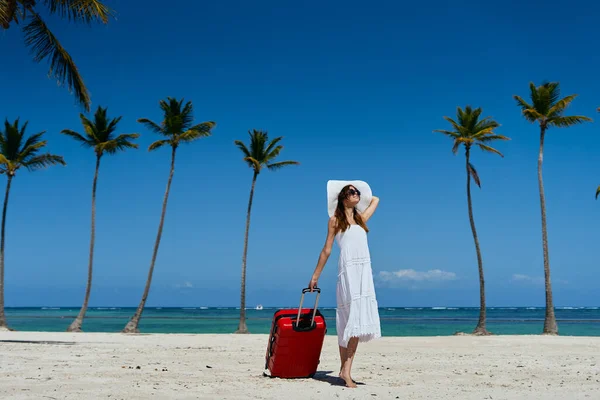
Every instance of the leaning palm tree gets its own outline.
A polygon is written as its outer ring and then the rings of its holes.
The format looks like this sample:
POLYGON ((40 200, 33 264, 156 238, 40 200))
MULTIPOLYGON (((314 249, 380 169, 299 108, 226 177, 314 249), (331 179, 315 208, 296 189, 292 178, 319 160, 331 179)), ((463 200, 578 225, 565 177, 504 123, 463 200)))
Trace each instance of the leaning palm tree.
POLYGON ((96 192, 99 169, 102 156, 105 154, 111 155, 129 148, 138 148, 137 144, 130 141, 139 137, 138 133, 128 134, 121 134, 117 136, 114 134, 118 124, 122 117, 111 119, 107 118, 107 108, 103 108, 99 106, 94 116, 94 121, 91 121, 82 114, 79 115, 83 126, 85 134, 81 134, 71 130, 65 129, 61 133, 71 137, 85 147, 93 148, 96 158, 96 164, 92 187, 91 220, 91 233, 88 264, 88 275, 84 299, 82 307, 76 318, 67 329, 68 332, 80 332, 87 309, 91 290, 92 280, 94 248, 95 244, 95 234, 96 192))
POLYGON ((558 330, 554 310, 550 273, 550 268, 547 233, 545 198, 542 173, 543 155, 543 149, 546 130, 552 127, 561 128, 583 123, 592 119, 584 116, 563 116, 564 111, 578 95, 570 95, 560 99, 559 82, 544 83, 537 88, 531 81, 530 90, 531 105, 519 96, 513 96, 521 110, 525 119, 532 123, 538 122, 540 129, 540 144, 537 168, 538 172, 538 181, 541 211, 543 252, 546 299, 546 307, 543 334, 558 335, 558 330))
POLYGON ((28 123, 26 122, 20 127, 18 118, 12 125, 6 120, 4 124, 4 132, 0 131, 0 174, 5 174, 7 177, 7 183, 4 200, 2 215, 0 239, 0 330, 8 330, 4 307, 4 269, 5 229, 7 208, 12 180, 16 175, 17 171, 22 168, 33 171, 45 168, 49 166, 58 164, 62 165, 66 165, 63 157, 47 153, 40 154, 40 151, 47 145, 47 141, 42 139, 45 132, 41 132, 25 138, 25 131, 28 123))
POLYGON ((131 319, 126 325, 122 333, 139 333, 138 325, 149 293, 155 264, 163 229, 168 199, 175 168, 176 151, 180 145, 190 143, 198 139, 209 136, 217 123, 210 121, 193 125, 193 107, 190 100, 183 106, 183 99, 179 101, 169 96, 166 101, 162 99, 159 104, 164 118, 160 125, 146 118, 137 119, 147 128, 165 138, 152 143, 149 147, 149 152, 167 145, 171 147, 171 157, 170 172, 163 201, 161 216, 146 283, 139 306, 131 319))
POLYGON ((283 137, 277 137, 269 142, 267 131, 253 130, 249 133, 250 139, 250 145, 249 149, 242 141, 237 140, 233 143, 243 152, 243 159, 253 171, 253 176, 247 212, 244 246, 242 261, 241 284, 241 295, 240 320, 238 328, 235 333, 249 333, 246 324, 245 301, 246 295, 245 291, 246 283, 246 264, 251 210, 256 181, 259 174, 264 167, 270 170, 276 170, 289 165, 299 165, 298 161, 287 161, 273 162, 278 156, 283 148, 283 146, 278 144, 283 137))
POLYGON ((480 288, 480 310, 478 323, 473 333, 479 335, 486 335, 491 334, 487 331, 486 324, 486 308, 485 285, 483 264, 479 241, 474 221, 471 196, 471 178, 481 188, 480 179, 475 168, 470 162, 471 148, 475 145, 485 152, 494 153, 504 157, 499 151, 489 146, 490 143, 497 140, 509 140, 509 138, 495 133, 494 130, 501 125, 490 117, 480 119, 482 108, 473 109, 467 105, 464 110, 459 107, 457 109, 457 122, 449 117, 444 117, 451 125, 453 130, 436 130, 433 132, 439 132, 453 139, 454 143, 452 150, 455 155, 461 144, 464 146, 466 158, 466 170, 467 180, 466 184, 467 194, 469 219, 475 246, 478 265, 480 288))
POLYGON ((74 91, 77 101, 84 106, 86 111, 90 110, 90 96, 76 65, 69 54, 47 25, 41 15, 45 12, 51 16, 56 15, 66 20, 87 23, 96 22, 107 23, 112 11, 99 0, 0 0, 0 26, 5 30, 9 29, 12 24, 16 25, 23 24, 22 28, 25 38, 25 44, 32 50, 34 61, 39 62, 45 59, 49 60, 50 66, 48 75, 55 78, 61 86, 66 83, 70 92, 74 91))

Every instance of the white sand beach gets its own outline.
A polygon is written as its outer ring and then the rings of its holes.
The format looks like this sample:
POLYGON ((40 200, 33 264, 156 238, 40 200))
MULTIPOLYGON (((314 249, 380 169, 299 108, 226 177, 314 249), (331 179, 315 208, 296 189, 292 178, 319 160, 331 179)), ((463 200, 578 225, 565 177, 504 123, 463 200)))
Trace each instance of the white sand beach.
POLYGON ((314 379, 289 380, 269 378, 262 376, 267 335, 152 334, 128 335, 117 333, 90 333, 2 332, 0 336, 0 399, 301 399, 474 399, 545 399, 600 399, 600 338, 578 337, 514 336, 471 337, 467 336, 437 337, 386 337, 374 342, 360 345, 354 368, 354 379, 361 383, 357 389, 344 388, 337 377, 339 365, 336 337, 326 336, 319 371, 314 379))

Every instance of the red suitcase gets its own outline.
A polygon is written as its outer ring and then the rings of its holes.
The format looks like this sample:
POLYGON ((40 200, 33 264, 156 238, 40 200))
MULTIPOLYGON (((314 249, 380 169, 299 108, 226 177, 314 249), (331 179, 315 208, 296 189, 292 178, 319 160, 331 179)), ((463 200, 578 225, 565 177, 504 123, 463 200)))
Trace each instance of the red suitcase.
POLYGON ((298 309, 290 309, 278 310, 274 315, 267 348, 265 369, 269 370, 271 377, 290 378, 308 378, 314 375, 318 366, 323 343, 326 332, 326 323, 324 317, 317 308, 320 292, 319 288, 312 289, 317 292, 314 309, 302 308, 305 293, 311 290, 307 288, 302 290, 300 305, 298 309))

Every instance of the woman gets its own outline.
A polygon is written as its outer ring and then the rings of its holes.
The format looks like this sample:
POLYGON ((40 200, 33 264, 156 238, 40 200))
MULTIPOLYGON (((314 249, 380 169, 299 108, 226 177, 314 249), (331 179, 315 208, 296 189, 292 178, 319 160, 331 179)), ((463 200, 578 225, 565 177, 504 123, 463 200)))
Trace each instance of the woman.
POLYGON ((343 181, 328 181, 328 187, 330 216, 326 241, 309 285, 311 290, 316 287, 321 273, 331 253, 334 237, 340 247, 340 256, 338 264, 336 325, 341 363, 339 376, 343 379, 348 387, 357 387, 351 376, 352 363, 359 342, 366 342, 381 336, 378 308, 374 287, 367 237, 368 230, 366 223, 373 214, 379 203, 379 198, 370 195, 370 187, 362 181, 352 181, 350 185, 343 181), (363 197, 361 201, 361 192, 357 187, 363 188, 363 197), (346 184, 340 190, 340 184, 346 184))

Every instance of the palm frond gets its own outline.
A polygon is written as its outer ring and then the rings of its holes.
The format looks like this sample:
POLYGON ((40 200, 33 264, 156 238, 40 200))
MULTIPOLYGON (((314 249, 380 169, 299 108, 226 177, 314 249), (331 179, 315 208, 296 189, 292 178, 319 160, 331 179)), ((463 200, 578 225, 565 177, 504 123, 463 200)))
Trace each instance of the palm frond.
POLYGON ((164 128, 152 121, 146 118, 141 118, 137 120, 137 122, 142 124, 148 129, 154 132, 159 134, 166 135, 164 128))
POLYGON ((0 24, 4 30, 10 28, 10 23, 14 21, 14 22, 18 23, 20 17, 22 13, 19 7, 19 0, 0 0, 0 24))
MULTIPOLYGON (((464 129, 463 127, 451 118, 449 117, 444 116, 443 118, 447 121, 453 126, 455 130, 458 134, 462 134, 462 133, 464 129)), ((459 106, 460 113, 462 110, 461 111, 459 106)))
POLYGON ((476 170, 473 165, 474 164, 469 163, 468 166, 469 173, 472 178, 479 187, 481 187, 481 184, 480 179, 476 170))
POLYGON ((108 23, 108 19, 115 13, 100 1, 96 0, 43 0, 43 3, 47 5, 50 13, 57 14, 66 19, 76 21, 81 21, 88 23, 95 21, 101 22, 105 24, 108 23))
POLYGON ((63 129, 60 133, 68 136, 81 143, 82 146, 88 147, 92 147, 96 144, 89 139, 74 131, 67 129, 63 129))
POLYGON ((249 167, 254 169, 256 173, 259 173, 261 169, 261 164, 259 161, 252 157, 247 157, 243 159, 248 163, 249 167))
POLYGON ((475 140, 479 140, 481 138, 486 137, 486 135, 493 135, 494 133, 494 129, 498 127, 500 125, 499 124, 496 126, 492 126, 481 128, 476 126, 469 130, 469 134, 468 136, 475 140))
POLYGON ((482 150, 494 152, 501 155, 498 151, 483 143, 489 143, 495 140, 511 140, 507 137, 502 135, 496 134, 494 130, 501 125, 491 117, 481 118, 482 110, 480 107, 476 108, 467 105, 464 110, 460 107, 457 107, 457 116, 456 121, 448 117, 444 117, 452 126, 455 130, 454 131, 442 130, 436 130, 433 132, 439 132, 454 139, 453 144, 452 151, 455 155, 459 149, 461 144, 465 145, 467 151, 476 143, 482 150))
POLYGON ((300 163, 296 161, 283 161, 274 163, 270 164, 267 164, 267 168, 270 170, 277 170, 286 166, 293 165, 299 165, 300 163))
POLYGON ((250 143, 249 147, 239 140, 234 141, 235 145, 242 151, 245 157, 243 158, 250 167, 254 169, 258 174, 264 166, 271 170, 276 170, 287 165, 295 165, 300 164, 296 161, 270 162, 278 157, 284 147, 280 143, 283 137, 278 137, 269 142, 268 133, 264 131, 254 129, 248 132, 250 137, 250 143))
POLYGON ((496 140, 504 140, 506 141, 511 140, 511 139, 505 136, 496 134, 492 134, 494 135, 490 135, 479 137, 477 139, 478 141, 483 142, 488 142, 496 140))
POLYGON ((487 117, 475 123, 472 130, 477 133, 484 134, 488 133, 500 127, 500 124, 496 121, 491 118, 491 117, 487 117))
POLYGON ((119 122, 121 121, 122 117, 123 116, 119 116, 119 117, 114 118, 111 120, 106 128, 106 131, 108 135, 109 135, 115 131, 119 122))
POLYGON ((468 145, 472 142, 472 140, 461 136, 462 137, 457 137, 454 141, 452 151, 455 155, 457 153, 459 148, 461 144, 468 145))
POLYGON ((560 117, 555 117, 548 120, 548 125, 558 127, 568 127, 586 122, 592 122, 592 119, 585 116, 558 116, 560 117))
POLYGON ((191 142, 195 140, 203 137, 207 137, 211 135, 211 130, 216 126, 216 122, 208 121, 210 122, 205 122, 194 126, 180 135, 179 140, 183 142, 191 142))
POLYGON ((494 153, 499 155, 502 157, 504 157, 502 153, 495 149, 491 147, 480 143, 476 143, 483 151, 488 152, 494 153))
POLYGON ((30 171, 33 171, 46 168, 53 165, 67 165, 62 156, 55 155, 51 154, 44 154, 32 158, 25 163, 21 164, 30 171))
POLYGON ((458 137, 454 142, 453 144, 452 151, 453 154, 457 154, 459 148, 462 143, 459 139, 458 137))
POLYGON ((274 159, 279 156, 280 153, 284 146, 280 145, 278 146, 277 146, 268 153, 265 154, 265 162, 267 162, 268 164, 269 161, 274 159))
POLYGON ((89 94, 74 62, 69 54, 63 47, 41 18, 38 13, 33 13, 28 24, 24 28, 26 46, 31 47, 36 63, 48 58, 50 61, 49 76, 53 76, 62 85, 66 83, 70 92, 74 91, 77 99, 84 107, 89 112, 91 102, 89 94))
POLYGON ((156 141, 149 146, 148 150, 151 151, 158 149, 166 145, 173 145, 172 141, 169 139, 162 139, 164 140, 160 140, 156 141))
POLYGON ((260 162, 264 162, 265 152, 264 153, 266 143, 268 142, 268 133, 263 131, 257 130, 253 130, 249 132, 250 138, 250 150, 252 157, 256 159, 260 162))
MULTIPOLYGON (((595 197, 597 200, 600 194, 600 186, 598 186, 598 188, 597 188, 595 197)), ((1 159, 0 162, 1 164, 1 159)))
POLYGON ((97 123, 98 115, 96 115, 95 121, 92 121, 82 114, 80 114, 80 119, 86 135, 91 143, 97 143, 103 141, 98 135, 98 131, 96 121, 97 123))
POLYGON ((4 165, 9 164, 9 160, 2 154, 0 152, 0 165, 4 165))
POLYGON ((452 131, 444 130, 435 130, 432 132, 441 133, 445 135, 449 136, 453 138, 456 138, 460 136, 460 134, 456 132, 452 131))
POLYGON ((136 139, 140 137, 140 134, 136 133, 130 133, 126 134, 121 134, 114 139, 118 141, 123 141, 136 139))
POLYGON ((47 141, 37 141, 33 144, 26 146, 24 146, 17 156, 14 161, 18 163, 24 163, 36 155, 39 151, 41 149, 47 145, 47 141))
POLYGON ((514 95, 513 97, 516 101, 519 106, 523 109, 531 109, 534 107, 528 103, 521 97, 517 95, 514 95))
POLYGON ((265 150, 265 154, 270 154, 275 147, 283 138, 284 137, 277 137, 271 140, 271 141, 265 150))
POLYGON ((139 137, 139 134, 133 133, 135 134, 122 134, 114 139, 97 145, 97 148, 100 153, 105 152, 109 154, 114 154, 119 151, 122 151, 129 148, 136 149, 139 147, 137 143, 133 143, 129 140, 134 139, 139 137))
POLYGON ((553 105, 559 101, 560 97, 560 86, 558 82, 549 82, 542 85, 544 97, 546 103, 545 108, 547 107, 547 110, 545 110, 545 115, 549 115, 549 112, 553 105))
POLYGON ((45 133, 45 131, 43 131, 36 134, 31 135, 25 142, 22 147, 25 149, 38 143, 42 141, 42 138, 45 133))
POLYGON ((549 118, 555 116, 561 115, 562 113, 578 95, 574 94, 575 95, 569 95, 558 101, 552 106, 548 112, 548 116, 549 118))
POLYGON ((519 106, 522 110, 523 116, 530 122, 534 122, 542 118, 543 116, 537 112, 534 108, 534 106, 529 104, 525 101, 519 96, 516 95, 512 97, 516 100, 516 101, 519 106))
POLYGON ((251 155, 245 144, 242 141, 236 140, 234 142, 237 147, 242 151, 245 157, 251 157, 251 155))

